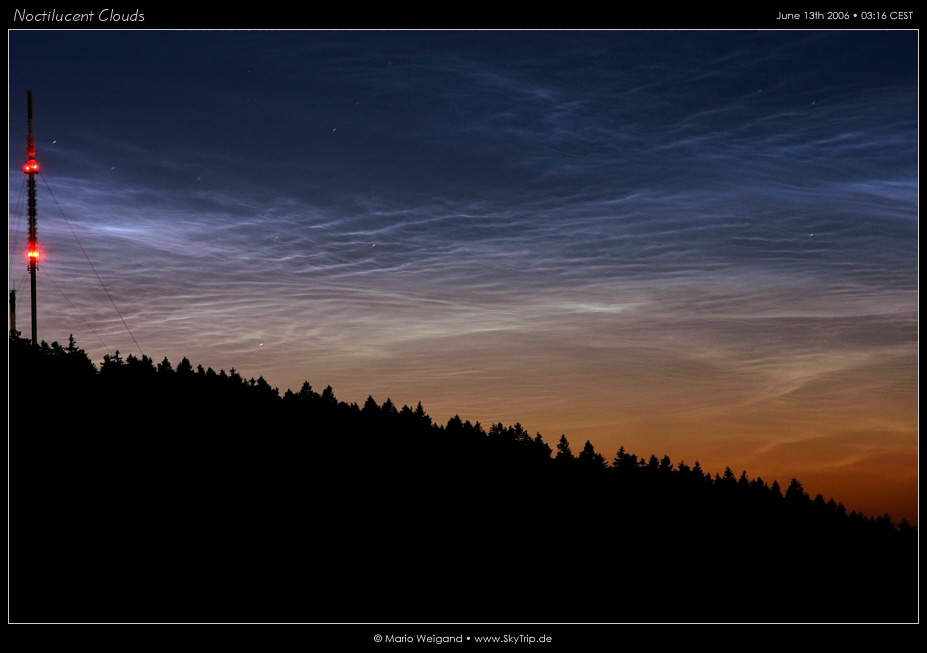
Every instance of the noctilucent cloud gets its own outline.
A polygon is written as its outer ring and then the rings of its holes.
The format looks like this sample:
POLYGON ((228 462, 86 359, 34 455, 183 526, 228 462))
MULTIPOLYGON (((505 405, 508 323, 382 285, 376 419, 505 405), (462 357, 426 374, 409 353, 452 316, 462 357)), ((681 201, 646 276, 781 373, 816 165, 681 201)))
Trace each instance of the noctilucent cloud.
POLYGON ((32 90, 38 162, 39 339, 65 343, 71 333, 96 362, 113 351, 240 372, 285 390, 331 385, 340 401, 421 404, 436 421, 518 422, 553 445, 565 433, 575 452, 588 440, 610 461, 619 447, 721 472, 727 466, 786 486, 791 477, 852 509, 916 522, 918 395, 917 31, 775 32, 363 32, 11 31, 10 35, 9 288, 18 290, 18 329, 29 336, 25 198, 26 90, 32 90), (79 240, 131 331, 130 337, 78 245, 79 240))

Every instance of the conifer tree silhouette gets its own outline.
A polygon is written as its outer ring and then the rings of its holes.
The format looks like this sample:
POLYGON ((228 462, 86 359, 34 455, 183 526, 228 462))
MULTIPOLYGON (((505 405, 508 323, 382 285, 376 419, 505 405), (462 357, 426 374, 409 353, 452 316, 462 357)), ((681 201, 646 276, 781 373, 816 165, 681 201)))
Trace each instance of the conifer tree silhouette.
POLYGON ((570 446, 565 434, 562 434, 557 446, 557 451, 556 460, 573 460, 574 458, 573 454, 570 448, 570 446))

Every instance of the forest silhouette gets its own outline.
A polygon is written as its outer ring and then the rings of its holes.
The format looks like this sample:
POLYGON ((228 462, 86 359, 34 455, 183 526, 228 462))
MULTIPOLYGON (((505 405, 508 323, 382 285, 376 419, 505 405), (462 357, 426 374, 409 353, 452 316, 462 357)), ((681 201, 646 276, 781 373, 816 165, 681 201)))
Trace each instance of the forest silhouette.
POLYGON ((907 522, 849 512, 832 498, 810 497, 794 477, 785 487, 727 469, 713 476, 699 465, 618 450, 611 463, 587 441, 577 455, 564 434, 553 448, 540 434, 530 435, 520 424, 484 426, 454 417, 443 425, 434 423, 420 403, 414 408, 368 398, 362 406, 338 401, 330 385, 319 393, 308 383, 283 395, 264 380, 190 364, 107 354, 98 369, 71 337, 67 346, 10 339, 10 621, 19 622, 606 623, 643 622, 911 622, 917 620, 917 530, 907 522))

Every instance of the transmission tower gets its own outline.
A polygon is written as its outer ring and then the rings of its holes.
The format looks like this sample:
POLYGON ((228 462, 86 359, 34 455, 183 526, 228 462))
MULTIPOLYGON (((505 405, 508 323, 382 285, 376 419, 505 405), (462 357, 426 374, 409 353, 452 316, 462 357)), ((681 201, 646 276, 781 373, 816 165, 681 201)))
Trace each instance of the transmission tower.
POLYGON ((37 243, 36 212, 36 187, 35 176, 39 171, 39 165, 35 158, 35 146, 33 131, 32 93, 27 91, 28 132, 27 143, 27 153, 28 159, 23 168, 24 173, 28 175, 28 259, 28 268, 31 280, 31 312, 32 342, 33 346, 38 346, 37 331, 36 286, 36 275, 39 253, 37 243))

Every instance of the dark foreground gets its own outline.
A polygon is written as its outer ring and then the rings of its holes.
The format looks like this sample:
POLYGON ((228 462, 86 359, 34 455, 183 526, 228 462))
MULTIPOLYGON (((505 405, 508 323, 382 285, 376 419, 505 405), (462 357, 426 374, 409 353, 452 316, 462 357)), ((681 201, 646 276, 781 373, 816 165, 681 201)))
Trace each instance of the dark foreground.
POLYGON ((550 447, 517 426, 489 430, 454 419, 440 428, 422 411, 368 401, 364 408, 337 402, 332 391, 280 395, 265 384, 181 365, 175 370, 141 361, 109 362, 97 373, 73 349, 37 354, 12 346, 10 379, 24 380, 10 389, 10 621, 15 622, 311 622, 464 623, 717 622, 912 622, 917 620, 917 535, 913 529, 847 512, 832 501, 812 500, 793 484, 785 493, 757 479, 704 476, 683 465, 646 463, 622 452, 610 468, 595 452, 554 458, 550 447))

